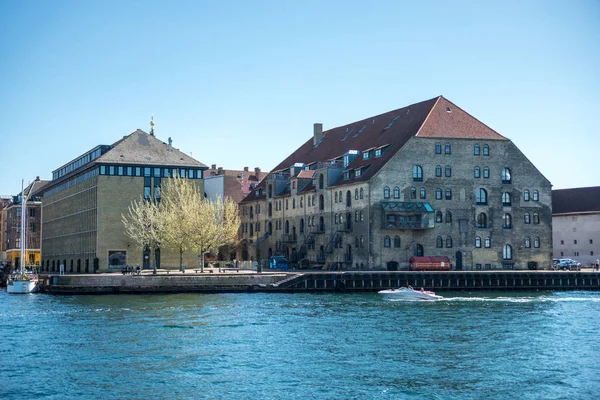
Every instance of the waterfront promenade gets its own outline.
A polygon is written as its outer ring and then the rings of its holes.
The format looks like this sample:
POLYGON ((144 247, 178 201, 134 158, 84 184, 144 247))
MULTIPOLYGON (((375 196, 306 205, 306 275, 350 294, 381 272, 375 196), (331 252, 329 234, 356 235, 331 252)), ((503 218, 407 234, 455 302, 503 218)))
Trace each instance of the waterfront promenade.
POLYGON ((139 275, 108 274, 72 275, 40 275, 41 291, 54 294, 165 293, 190 292, 208 293, 241 292, 371 292, 393 287, 409 286, 420 287, 430 290, 450 291, 507 290, 600 290, 600 271, 509 271, 503 270, 481 271, 284 271, 269 271, 261 273, 247 270, 237 270, 220 272, 216 269, 208 269, 201 273, 193 270, 186 273, 160 270, 155 276, 149 270, 139 275))

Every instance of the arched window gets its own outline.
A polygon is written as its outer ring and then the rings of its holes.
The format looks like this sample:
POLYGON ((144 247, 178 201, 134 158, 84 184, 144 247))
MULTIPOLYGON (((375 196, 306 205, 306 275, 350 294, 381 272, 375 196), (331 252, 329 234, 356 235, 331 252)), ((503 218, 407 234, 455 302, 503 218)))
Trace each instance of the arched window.
POLYGON ((386 235, 384 238, 384 247, 388 248, 391 247, 391 241, 390 237, 386 235))
POLYGON ((489 169, 488 167, 484 167, 483 170, 483 178, 485 179, 489 179, 490 173, 489 174, 489 169))
POLYGON ((268 231, 269 235, 272 235, 272 222, 269 221, 268 226, 268 231))
POLYGON ((351 192, 349 189, 346 194, 346 206, 349 207, 351 206, 351 202, 352 198, 351 192))
POLYGON ((400 197, 400 191, 399 187, 394 187, 394 199, 399 199, 400 197))
POLYGON ((446 248, 452 248, 452 239, 449 235, 446 239, 446 248))
POLYGON ((490 248, 491 246, 491 242, 490 237, 485 237, 485 242, 484 240, 485 246, 486 248, 490 248))
POLYGON ((533 201, 539 201, 539 192, 536 190, 534 190, 533 193, 533 201))
POLYGON ((510 213, 505 213, 503 217, 503 228, 507 229, 511 229, 512 227, 512 218, 510 213))
POLYGON ((413 168, 413 180, 415 181, 419 181, 419 182, 423 180, 423 174, 422 167, 419 165, 414 165, 413 168))
POLYGON ((534 240, 534 246, 535 248, 539 248, 540 246, 540 241, 539 237, 535 237, 534 240))
POLYGON ((424 256, 424 249, 422 245, 420 244, 416 244, 414 247, 413 254, 416 256, 424 256))
POLYGON ((304 233, 304 220, 302 217, 300 220, 299 229, 300 233, 304 233))
POLYGON ((530 224, 531 222, 530 215, 527 211, 524 215, 524 223, 526 224, 530 224))
POLYGON ((399 236, 397 234, 394 238, 394 247, 396 248, 400 248, 401 246, 401 241, 399 236))
POLYGON ((295 209, 296 205, 296 201, 294 197, 292 200, 292 208, 295 209))
POLYGON ((505 168, 502 169, 502 183, 505 184, 510 184, 511 182, 511 173, 510 169, 505 167, 505 168))
POLYGON ((475 247, 477 248, 481 248, 481 238, 478 236, 476 236, 475 241, 475 247))
POLYGON ((336 212, 334 215, 334 224, 336 224, 337 226, 338 222, 338 215, 336 212))
POLYGON ((272 203, 269 203, 268 206, 268 217, 271 217, 272 215, 272 203))
POLYGON ((426 192, 425 188, 420 188, 420 199, 426 199, 426 192))
POLYGON ((531 246, 531 242, 529 237, 526 237, 525 240, 525 248, 530 248, 531 246))
POLYGON ((474 178, 480 178, 480 169, 479 167, 475 167, 474 170, 474 178))
POLYGON ((436 222, 440 222, 439 223, 443 222, 443 215, 441 211, 437 211, 436 214, 436 222))
POLYGON ((285 222, 285 233, 288 234, 289 232, 289 222, 287 219, 285 222))
POLYGON ((334 195, 334 202, 337 203, 338 201, 338 195, 337 190, 334 195))
POLYGON ((360 247, 363 248, 364 246, 364 239, 362 235, 360 237, 360 247))
POLYGON ((502 205, 505 206, 510 206, 511 204, 511 197, 510 193, 506 192, 505 191, 502 195, 502 205))
POLYGON ((359 196, 359 193, 357 187, 355 190, 355 200, 358 200, 359 196))
POLYGON ((447 177, 451 177, 451 167, 448 165, 446 165, 445 170, 445 176, 447 177))
POLYGON ((512 247, 509 245, 505 245, 503 249, 503 259, 507 260, 511 260, 512 258, 512 247))
POLYGON ((534 213, 533 216, 533 224, 539 224, 540 222, 539 218, 539 214, 538 213, 534 213))
POLYGON ((364 220, 364 216, 363 211, 360 211, 360 221, 363 221, 364 220))
POLYGON ((324 232, 325 231, 324 218, 322 215, 319 219, 319 230, 320 232, 324 232))
POLYGON ((416 199, 416 192, 417 194, 416 188, 412 187, 410 189, 410 198, 412 199, 416 199))
POLYGON ((530 199, 530 194, 529 190, 525 190, 523 194, 523 200, 525 201, 529 201, 530 199))
POLYGON ((363 199, 363 192, 364 192, 363 188, 360 188, 359 195, 360 199, 363 199))
POLYGON ((445 154, 451 154, 451 147, 450 143, 446 143, 445 146, 445 154))
POLYGON ((436 247, 439 248, 443 248, 443 238, 440 236, 439 235, 436 239, 436 247))
POLYGON ((321 194, 319 197, 319 210, 324 210, 324 196, 321 194))
POLYGON ((480 155, 480 146, 479 144, 475 144, 474 147, 474 155, 480 155))
POLYGON ((487 228, 487 216, 486 214, 482 212, 477 217, 477 228, 487 228))
POLYGON ((300 197, 300 208, 303 208, 303 197, 300 197))
POLYGON ((442 190, 441 188, 437 188, 436 191, 436 198, 437 200, 441 200, 442 198, 442 190))
POLYGON ((450 211, 446 211, 446 223, 452 223, 452 213, 450 211))
POLYGON ((483 147, 483 155, 485 156, 489 156, 489 146, 486 144, 484 144, 483 147))
POLYGON ((436 154, 440 154, 442 153, 441 146, 441 142, 440 144, 439 142, 435 144, 435 152, 436 154))
POLYGON ((384 186, 384 197, 385 199, 389 199, 390 197, 390 189, 387 185, 385 188, 384 186))
POLYGON ((323 189, 324 187, 324 176, 325 175, 321 174, 319 176, 319 189, 323 189))
POLYGON ((452 198, 452 190, 449 188, 448 187, 445 191, 445 199, 447 200, 451 200, 452 198))
POLYGON ((442 175, 442 169, 441 165, 436 165, 435 170, 435 176, 437 177, 441 177, 442 175))
POLYGON ((480 187, 477 191, 476 198, 476 204, 481 205, 487 205, 487 192, 485 189, 481 188, 480 187))

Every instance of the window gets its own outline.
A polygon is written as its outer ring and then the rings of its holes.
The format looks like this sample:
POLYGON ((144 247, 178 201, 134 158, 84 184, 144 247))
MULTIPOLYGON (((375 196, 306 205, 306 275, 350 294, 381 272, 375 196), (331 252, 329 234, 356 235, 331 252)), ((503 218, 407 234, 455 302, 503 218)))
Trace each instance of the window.
POLYGON ((448 187, 445 191, 445 199, 447 200, 451 200, 452 198, 452 190, 449 188, 448 187))
POLYGON ((426 192, 425 188, 420 188, 420 199, 426 199, 426 192))
POLYGON ((502 183, 505 184, 510 184, 511 182, 511 172, 509 168, 503 168, 502 171, 502 183))
POLYGON ((446 143, 445 146, 445 154, 451 154, 451 145, 448 143, 446 143))
POLYGON ((423 180, 423 176, 422 167, 419 165, 414 165, 413 168, 413 180, 415 181, 419 181, 419 182, 423 180))
POLYGON ((527 211, 524 215, 524 223, 526 224, 530 224, 531 222, 530 215, 527 211))
POLYGON ((336 190, 334 197, 334 202, 337 203, 338 201, 338 194, 336 190))
POLYGON ((400 192, 399 187, 394 187, 394 199, 399 199, 400 197, 400 192))
POLYGON ((416 188, 412 187, 410 189, 410 198, 412 199, 416 199, 417 195, 416 197, 416 188))
POLYGON ((400 248, 401 246, 401 240, 399 236, 397 234, 394 238, 394 247, 396 248, 400 248))
POLYGON ((533 222, 534 224, 538 224, 540 223, 539 219, 539 215, 538 213, 534 213, 533 216, 533 222))
POLYGON ((502 195, 502 205, 505 206, 511 206, 511 197, 510 193, 506 192, 505 191, 502 195))
POLYGON ((294 197, 292 200, 292 208, 295 209, 296 207, 296 201, 294 197))
POLYGON ((300 205, 299 203, 300 208, 303 208, 303 197, 300 197, 300 205))
POLYGON ((115 175, 115 167, 113 166, 109 166, 109 175, 115 175))
POLYGON ((511 260, 512 258, 512 247, 509 245, 505 245, 503 249, 503 259, 506 260, 511 260))
POLYGON ((480 155, 480 148, 479 144, 475 144, 474 147, 474 155, 480 155))
POLYGON ((523 194, 523 200, 525 201, 529 201, 530 199, 530 195, 529 190, 525 190, 523 194))
POLYGON ((436 239, 436 248, 443 248, 443 238, 440 236, 439 235, 436 239))
POLYGON ((145 187, 144 188, 144 199, 150 199, 151 192, 151 188, 147 186, 145 187))
POLYGON ((289 199, 286 199, 285 202, 285 209, 288 210, 289 208, 289 199))
POLYGON ((117 169, 117 175, 119 176, 123 176, 124 174, 124 167, 122 166, 118 166, 117 169))
POLYGON ((360 245, 359 238, 357 235, 355 238, 355 246, 357 249, 360 245))
POLYGON ((377 158, 381 157, 382 153, 382 149, 376 149, 375 152, 375 158, 377 158))
POLYGON ((362 169, 358 168, 353 172, 355 172, 354 176, 355 178, 359 178, 361 175, 361 170, 362 169))
POLYGON ((485 189, 481 188, 479 189, 478 190, 476 196, 476 204, 479 205, 487 205, 487 193, 485 189))
POLYGON ((442 175, 442 169, 440 165, 437 165, 435 168, 435 176, 437 177, 441 177, 442 175))
POLYGON ((321 195, 319 197, 319 210, 324 210, 324 197, 325 196, 321 195))
POLYGON ((319 189, 323 189, 324 187, 324 176, 325 175, 321 174, 319 176, 319 189))
POLYGON ((368 160, 369 158, 369 151, 365 151, 364 153, 363 151, 363 160, 368 160))
POLYGON ((446 223, 452 223, 452 213, 450 211, 446 211, 446 223))
POLYGON ((355 189, 355 200, 358 200, 359 196, 359 194, 358 189, 355 189))
POLYGON ((385 199, 389 199, 390 197, 390 188, 386 186, 385 188, 384 186, 384 197, 385 199))
POLYGON ((355 222, 358 222, 359 220, 359 211, 355 211, 355 222))
POLYGON ((105 175, 106 173, 106 166, 102 165, 100 167, 100 175, 105 175))
POLYGON ((441 200, 442 198, 442 189, 438 188, 436 190, 436 198, 437 200, 441 200))
POLYGON ((531 246, 530 238, 528 237, 526 237, 525 240, 525 248, 530 248, 531 246))
POLYGON ((480 169, 479 167, 475 167, 474 170, 474 178, 480 178, 480 169))
POLYGON ((483 155, 485 156, 489 156, 489 146, 486 144, 484 144, 483 147, 483 155))
POLYGON ((534 190, 533 193, 533 201, 539 201, 539 192, 536 190, 534 190))
POLYGON ((417 244, 414 246, 413 253, 416 256, 423 256, 424 254, 424 249, 422 245, 421 244, 417 244))
POLYGON ((490 173, 489 174, 489 169, 488 167, 484 167, 483 170, 483 178, 485 179, 489 179, 490 173))
POLYGON ((27 209, 29 210, 29 217, 35 217, 36 213, 36 209, 32 208, 27 209))
POLYGON ((384 247, 388 248, 391 247, 391 241, 390 237, 386 235, 384 238, 384 247))
POLYGON ((485 246, 485 248, 490 248, 491 246, 491 241, 489 237, 485 237, 485 242, 484 240, 485 246))
POLYGON ((363 199, 363 192, 364 192, 363 188, 360 188, 359 195, 360 199, 363 199))
POLYGON ((360 211, 360 221, 363 221, 364 220, 364 216, 363 211, 360 211))
POLYGON ((507 229, 511 229, 512 227, 512 219, 511 214, 507 213, 505 213, 503 217, 503 228, 507 229))
POLYGON ((475 239, 475 247, 477 248, 481 248, 481 239, 478 235, 475 239))
POLYGON ((351 206, 351 201, 352 197, 351 192, 349 189, 346 193, 346 206, 349 207, 351 206))
POLYGON ((364 246, 364 238, 361 234, 360 239, 360 247, 363 248, 364 246))
POLYGON ((436 222, 440 222, 439 223, 443 222, 443 215, 441 211, 437 211, 436 214, 436 222))
POLYGON ((442 154, 441 146, 441 142, 440 144, 439 142, 435 144, 435 154, 442 154))
POLYGON ((452 239, 449 235, 446 239, 446 248, 452 248, 452 239))
POLYGON ((589 244, 593 244, 593 239, 589 239, 589 244))
POLYGON ((540 241, 539 237, 535 237, 537 238, 534 238, 534 248, 539 248, 540 246, 540 241))
POLYGON ((564 245, 564 240, 561 240, 561 245, 564 245))
POLYGON ((445 168, 445 176, 447 177, 451 177, 451 167, 447 165, 445 168))

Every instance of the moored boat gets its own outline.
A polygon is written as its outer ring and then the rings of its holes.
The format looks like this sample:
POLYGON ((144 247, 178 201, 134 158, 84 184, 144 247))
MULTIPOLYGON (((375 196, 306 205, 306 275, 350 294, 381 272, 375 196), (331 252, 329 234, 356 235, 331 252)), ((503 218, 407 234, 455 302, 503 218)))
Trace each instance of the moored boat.
POLYGON ((12 294, 35 293, 39 291, 39 288, 37 276, 30 274, 16 274, 8 278, 7 285, 7 292, 12 294))
POLYGON ((424 301, 433 300, 439 300, 444 298, 438 295, 431 291, 419 290, 415 290, 410 287, 402 287, 398 288, 383 290, 378 292, 384 299, 391 300, 402 300, 413 301, 426 300, 424 301))

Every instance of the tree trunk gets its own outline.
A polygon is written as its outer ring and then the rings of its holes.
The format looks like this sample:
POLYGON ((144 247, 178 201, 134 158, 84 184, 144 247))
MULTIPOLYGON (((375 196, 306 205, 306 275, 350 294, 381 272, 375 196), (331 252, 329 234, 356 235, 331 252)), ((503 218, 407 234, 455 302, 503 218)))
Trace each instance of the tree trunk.
POLYGON ((184 270, 183 269, 183 265, 181 264, 183 264, 182 260, 183 260, 182 256, 183 254, 183 249, 180 245, 179 251, 180 255, 180 271, 184 270))
POLYGON ((153 266, 153 274, 156 275, 157 273, 156 254, 156 246, 153 246, 151 249, 151 253, 149 258, 150 258, 152 266, 153 266))
POLYGON ((205 272, 204 271, 204 252, 201 252, 201 273, 205 272))

